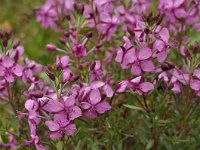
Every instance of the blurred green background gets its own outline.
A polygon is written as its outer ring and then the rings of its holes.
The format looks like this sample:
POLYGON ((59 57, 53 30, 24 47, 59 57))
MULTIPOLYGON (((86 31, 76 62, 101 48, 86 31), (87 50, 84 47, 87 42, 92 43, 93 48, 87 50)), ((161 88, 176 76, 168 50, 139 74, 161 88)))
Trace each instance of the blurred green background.
POLYGON ((44 3, 44 0, 0 0, 0 29, 5 28, 12 29, 14 34, 14 37, 20 39, 21 43, 24 47, 26 56, 31 59, 36 61, 42 64, 52 63, 55 54, 51 53, 51 54, 46 51, 44 46, 48 43, 56 43, 56 42, 58 38, 58 34, 51 30, 47 29, 42 29, 39 24, 36 20, 33 9, 38 7, 44 3))

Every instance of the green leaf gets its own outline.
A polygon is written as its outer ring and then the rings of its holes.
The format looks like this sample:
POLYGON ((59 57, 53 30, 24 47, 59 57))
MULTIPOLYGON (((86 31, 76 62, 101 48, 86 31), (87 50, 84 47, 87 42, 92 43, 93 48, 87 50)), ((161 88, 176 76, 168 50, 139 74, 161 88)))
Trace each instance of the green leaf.
POLYGON ((144 111, 144 109, 143 108, 131 105, 128 105, 124 104, 123 106, 127 107, 128 108, 140 111, 144 111))
POLYGON ((151 149, 154 143, 154 140, 149 140, 145 149, 147 150, 151 149))

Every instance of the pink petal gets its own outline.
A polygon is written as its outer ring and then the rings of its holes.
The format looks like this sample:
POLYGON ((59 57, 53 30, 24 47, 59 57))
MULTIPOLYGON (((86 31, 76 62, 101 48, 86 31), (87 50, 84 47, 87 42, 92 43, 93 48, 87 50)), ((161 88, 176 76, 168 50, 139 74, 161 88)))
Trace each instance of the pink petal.
POLYGON ((26 101, 25 104, 25 108, 30 111, 31 110, 33 109, 34 105, 34 101, 30 99, 26 101))
POLYGON ((131 80, 130 82, 137 85, 138 84, 140 83, 142 77, 140 76, 138 77, 137 77, 131 80))
POLYGON ((141 70, 139 66, 138 65, 134 63, 132 66, 131 71, 132 74, 136 75, 140 75, 141 74, 141 70))
POLYGON ((65 105, 66 107, 70 107, 74 105, 75 103, 75 99, 76 95, 74 94, 72 95, 70 95, 65 101, 65 105))
POLYGON ((91 104, 87 102, 81 102, 80 107, 84 109, 88 109, 91 108, 91 104))
POLYGON ((175 83, 174 84, 174 85, 172 89, 173 92, 178 93, 180 92, 180 86, 177 82, 175 83))
POLYGON ((147 48, 142 48, 139 53, 138 58, 140 60, 145 60, 151 57, 152 53, 151 49, 147 48))
POLYGON ((159 34, 161 38, 164 42, 168 43, 169 37, 169 32, 167 28, 162 28, 160 32, 159 33, 159 34))
POLYGON ((23 70, 22 66, 17 64, 17 65, 12 68, 14 74, 19 77, 20 76, 22 76, 22 72, 23 70))
POLYGON ((193 71, 193 75, 200 79, 200 69, 197 69, 193 71))
POLYGON ((97 113, 96 112, 92 110, 89 110, 85 112, 85 116, 88 118, 92 119, 97 117, 97 113))
POLYGON ((144 82, 139 85, 139 89, 145 93, 149 93, 148 92, 153 90, 154 89, 154 85, 152 83, 146 82, 144 82))
POLYGON ((116 91, 117 93, 121 93, 125 92, 127 88, 129 85, 129 81, 127 80, 125 80, 121 82, 117 85, 116 91))
POLYGON ((0 66, 0 76, 5 76, 5 68, 2 66, 0 66))
POLYGON ((5 78, 9 83, 10 81, 10 83, 14 81, 14 78, 12 74, 5 74, 5 78))
POLYGON ((3 59, 2 64, 3 66, 8 68, 13 66, 14 64, 14 62, 7 56, 3 59))
POLYGON ((94 105, 98 103, 99 101, 100 103, 101 97, 100 93, 98 89, 93 89, 90 94, 89 96, 89 100, 92 105, 94 105))
POLYGON ((122 50, 120 48, 117 52, 117 56, 116 56, 115 60, 120 63, 122 62, 122 59, 123 55, 124 55, 122 50))
POLYGON ((68 69, 64 69, 63 72, 62 78, 62 82, 65 83, 70 80, 71 76, 72 76, 71 71, 71 70, 67 68, 68 69))
POLYGON ((160 40, 156 40, 153 46, 154 50, 162 51, 164 47, 164 42, 160 40))
POLYGON ((64 129, 66 130, 65 133, 69 136, 73 134, 76 130, 76 128, 75 124, 70 124, 64 129))
POLYGON ((60 126, 56 123, 53 121, 46 121, 45 123, 48 127, 50 131, 56 131, 60 129, 60 126))
POLYGON ((58 132, 53 132, 55 133, 51 133, 50 136, 51 139, 58 139, 62 137, 63 135, 62 134, 58 132))
POLYGON ((135 49, 131 48, 133 49, 128 50, 124 56, 123 61, 122 63, 126 66, 127 65, 130 63, 132 63, 136 60, 135 49))
POLYGON ((56 100, 49 100, 47 104, 43 107, 44 110, 50 113, 54 113, 62 111, 64 108, 63 104, 61 103, 56 100))
POLYGON ((102 102, 98 104, 95 106, 95 110, 99 113, 101 113, 101 114, 111 109, 111 107, 109 103, 104 101, 105 102, 102 102))
POLYGON ((194 25, 194 29, 199 32, 200 32, 200 23, 194 25))
POLYGON ((95 81, 90 84, 91 89, 96 89, 101 87, 105 85, 105 83, 100 81, 95 81))
POLYGON ((179 18, 186 18, 187 16, 187 14, 185 10, 181 8, 178 8, 177 10, 176 8, 174 12, 176 17, 179 18))
POLYGON ((184 3, 184 0, 174 0, 173 2, 175 3, 173 4, 175 8, 179 7, 180 5, 184 3))
POLYGON ((110 85, 106 84, 103 88, 105 92, 107 97, 111 98, 112 97, 114 93, 110 85))
POLYGON ((82 116, 82 112, 80 108, 78 106, 74 106, 71 111, 72 111, 69 115, 69 120, 74 120, 74 119, 79 117, 82 116))
POLYGON ((200 90, 200 80, 199 80, 194 79, 190 81, 190 85, 193 90, 198 91, 200 90))
POLYGON ((141 62, 141 66, 142 70, 146 72, 150 72, 154 70, 155 68, 155 67, 152 61, 148 60, 145 60, 141 62))
POLYGON ((167 57, 167 53, 166 50, 164 50, 162 51, 156 55, 157 59, 159 62, 163 62, 167 57))

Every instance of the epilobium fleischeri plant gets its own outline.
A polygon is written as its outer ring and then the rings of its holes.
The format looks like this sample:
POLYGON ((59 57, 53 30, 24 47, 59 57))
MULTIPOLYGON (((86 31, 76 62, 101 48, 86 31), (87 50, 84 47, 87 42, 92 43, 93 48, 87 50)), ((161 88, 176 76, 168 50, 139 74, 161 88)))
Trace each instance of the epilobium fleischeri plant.
POLYGON ((0 59, 0 96, 2 105, 9 104, 12 111, 8 116, 13 120, 3 131, 2 138, 9 138, 0 143, 0 147, 14 149, 31 147, 38 150, 49 149, 89 149, 93 148, 102 149, 181 149, 198 149, 200 137, 198 133, 199 127, 200 79, 200 44, 190 38, 191 34, 200 31, 200 0, 161 0, 157 3, 149 0, 63 0, 47 0, 44 4, 34 10, 37 20, 43 28, 51 29, 60 34, 58 46, 54 44, 47 44, 46 49, 51 53, 55 54, 55 63, 43 66, 23 56, 24 49, 17 40, 13 41, 9 31, 0 31, 1 54, 0 59))

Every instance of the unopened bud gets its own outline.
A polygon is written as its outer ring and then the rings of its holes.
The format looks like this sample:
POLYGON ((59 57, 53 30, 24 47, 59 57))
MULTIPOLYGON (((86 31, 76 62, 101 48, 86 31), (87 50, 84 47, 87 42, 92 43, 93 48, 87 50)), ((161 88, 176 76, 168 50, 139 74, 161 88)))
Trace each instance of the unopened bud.
POLYGON ((51 80, 54 81, 55 81, 55 76, 51 70, 51 69, 50 65, 46 65, 48 66, 44 66, 46 67, 44 68, 46 73, 51 80))
POLYGON ((97 63, 93 62, 90 68, 90 70, 93 70, 95 68, 96 64, 97 63))
POLYGON ((88 32, 86 35, 87 38, 91 38, 93 35, 93 33, 92 32, 88 32))
POLYGON ((70 33, 66 31, 65 30, 64 35, 67 39, 70 35, 70 33))
POLYGON ((162 64, 161 67, 162 70, 165 71, 169 70, 174 68, 176 66, 172 63, 170 62, 166 62, 162 64))
POLYGON ((129 34, 133 37, 135 37, 135 35, 134 31, 130 28, 128 26, 127 30, 129 34))
POLYGON ((47 44, 46 47, 47 50, 50 51, 55 51, 56 50, 56 46, 52 44, 47 44))
POLYGON ((70 15, 66 15, 66 18, 69 22, 71 20, 71 16, 70 15))
POLYGON ((71 82, 75 82, 81 77, 79 75, 75 75, 71 77, 70 80, 71 82))
POLYGON ((162 23, 163 17, 164 16, 161 16, 158 18, 157 25, 160 25, 162 23))
POLYGON ((3 42, 2 42, 4 47, 7 47, 8 43, 8 40, 6 39, 4 39, 3 42))
POLYGON ((43 93, 41 92, 39 92, 35 93, 37 92, 33 93, 30 95, 36 98, 42 98, 43 97, 43 93))
POLYGON ((15 40, 13 45, 13 49, 15 49, 20 45, 20 41, 19 40, 15 40))
POLYGON ((10 30, 5 32, 5 36, 8 40, 12 34, 12 31, 10 30))
POLYGON ((97 44, 96 48, 99 49, 103 46, 102 45, 100 42, 99 44, 97 44))
POLYGON ((151 31, 147 28, 145 28, 144 31, 145 34, 149 34, 150 32, 151 31))
POLYGON ((66 40, 65 37, 60 37, 59 39, 60 43, 65 45, 66 40))

